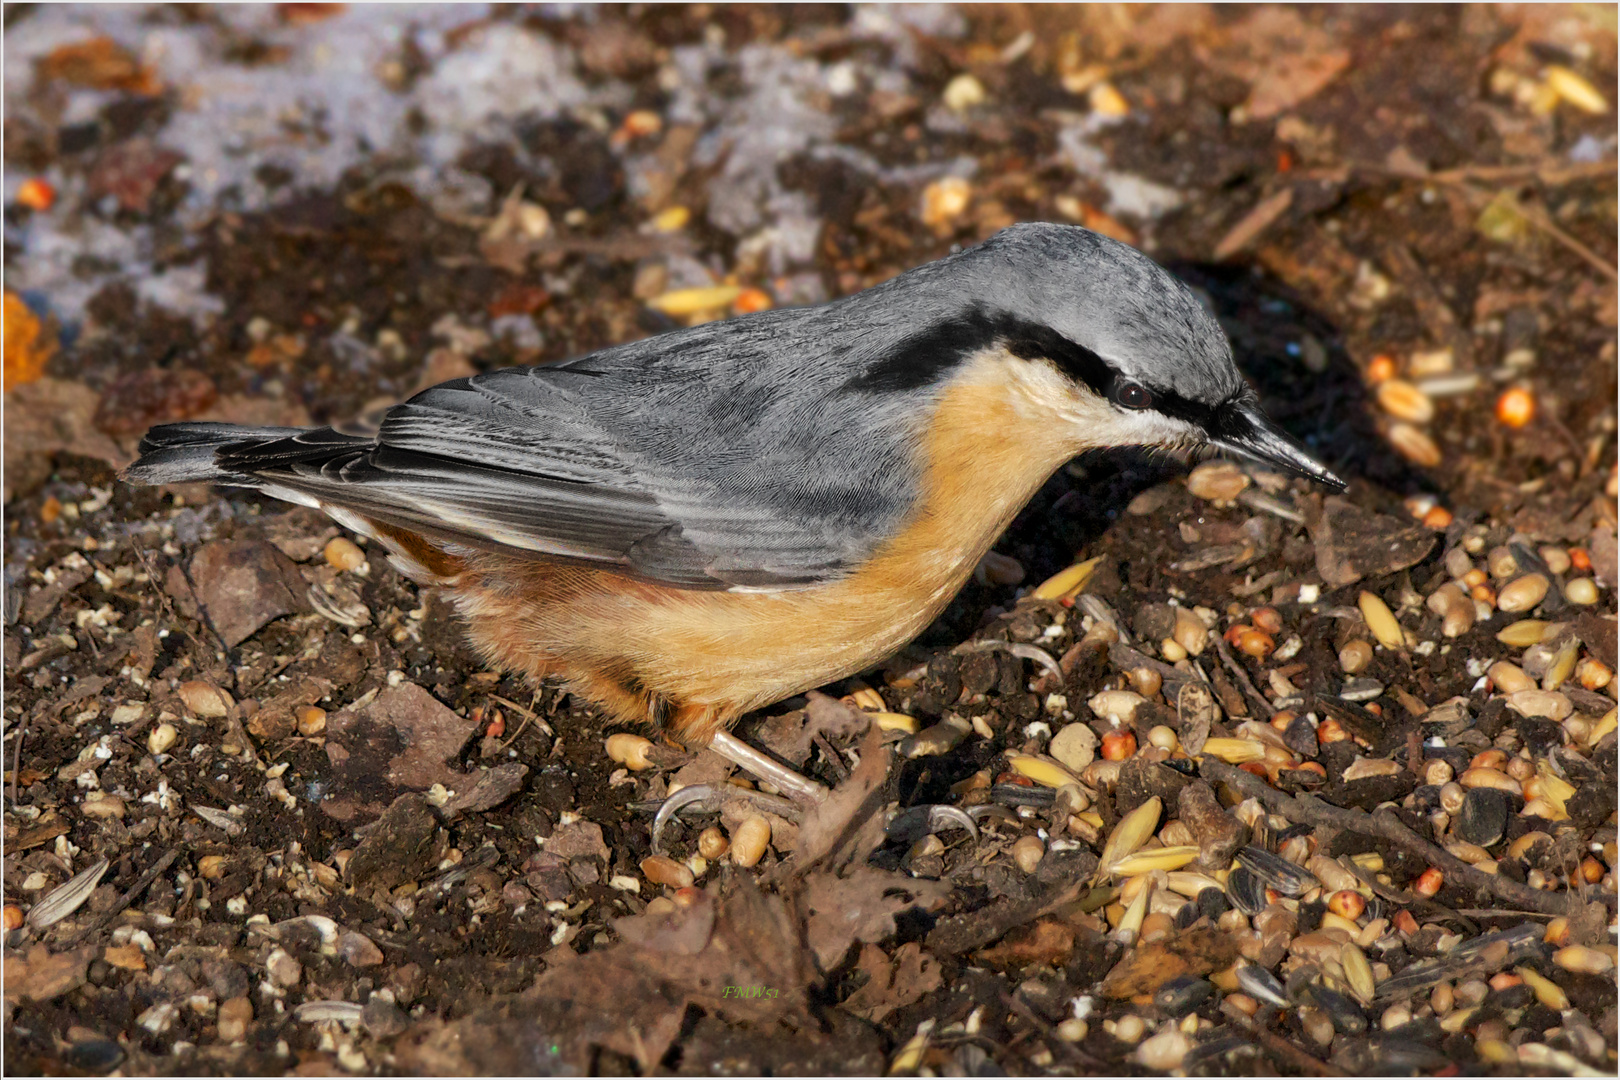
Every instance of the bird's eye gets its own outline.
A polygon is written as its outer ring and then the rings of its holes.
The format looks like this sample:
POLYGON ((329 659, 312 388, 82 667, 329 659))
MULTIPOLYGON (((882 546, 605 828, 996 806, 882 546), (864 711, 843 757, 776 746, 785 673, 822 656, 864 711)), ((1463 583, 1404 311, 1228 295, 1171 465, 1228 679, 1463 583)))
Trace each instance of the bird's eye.
POLYGON ((1130 409, 1143 409, 1152 405, 1153 399, 1149 391, 1140 385, 1132 382, 1120 382, 1115 385, 1112 396, 1114 401, 1121 406, 1130 409))

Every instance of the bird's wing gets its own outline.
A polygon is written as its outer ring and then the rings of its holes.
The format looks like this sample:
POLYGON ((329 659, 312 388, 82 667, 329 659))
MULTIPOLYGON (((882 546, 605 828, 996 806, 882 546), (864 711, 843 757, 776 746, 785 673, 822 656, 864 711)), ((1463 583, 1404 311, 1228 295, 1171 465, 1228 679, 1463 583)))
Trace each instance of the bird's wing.
POLYGON ((806 468, 805 455, 755 452, 795 438, 792 432, 769 432, 767 416, 741 416, 723 373, 675 363, 660 373, 649 372, 646 362, 656 338, 630 356, 613 349, 561 365, 500 370, 439 385, 388 411, 374 441, 324 430, 226 447, 217 455, 221 467, 353 512, 449 541, 605 566, 683 588, 794 588, 826 581, 846 573, 904 511, 901 499, 872 489, 850 461, 848 481, 828 487, 825 468, 806 468), (676 421, 692 412, 693 394, 726 422, 676 421))

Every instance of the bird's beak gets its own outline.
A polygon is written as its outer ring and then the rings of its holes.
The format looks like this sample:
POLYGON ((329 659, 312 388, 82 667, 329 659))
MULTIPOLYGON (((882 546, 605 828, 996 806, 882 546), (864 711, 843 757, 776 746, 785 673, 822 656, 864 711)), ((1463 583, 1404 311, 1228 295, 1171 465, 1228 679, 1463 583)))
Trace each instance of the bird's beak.
POLYGON ((1312 457, 1295 441, 1270 421, 1254 402, 1241 402, 1227 407, 1221 419, 1220 431, 1210 435, 1210 444, 1342 491, 1347 487, 1345 482, 1312 457))

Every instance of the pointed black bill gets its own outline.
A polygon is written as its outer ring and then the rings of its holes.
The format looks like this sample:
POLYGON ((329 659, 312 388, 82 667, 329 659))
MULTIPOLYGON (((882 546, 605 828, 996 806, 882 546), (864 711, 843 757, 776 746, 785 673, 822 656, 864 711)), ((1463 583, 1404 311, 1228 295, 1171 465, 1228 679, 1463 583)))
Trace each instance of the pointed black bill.
POLYGON ((1285 471, 1343 491, 1347 486, 1345 482, 1309 455, 1298 443, 1275 426, 1253 402, 1242 402, 1225 407, 1220 418, 1219 431, 1211 433, 1210 444, 1285 471))

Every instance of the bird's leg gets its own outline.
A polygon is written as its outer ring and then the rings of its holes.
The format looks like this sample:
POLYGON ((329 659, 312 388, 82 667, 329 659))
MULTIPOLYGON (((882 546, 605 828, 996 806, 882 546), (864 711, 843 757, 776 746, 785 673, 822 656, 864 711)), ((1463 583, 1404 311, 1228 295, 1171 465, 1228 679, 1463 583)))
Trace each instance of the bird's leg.
POLYGON ((828 791, 824 786, 796 772, 727 732, 723 730, 715 733, 709 746, 713 751, 760 779, 768 782, 798 802, 814 805, 826 798, 828 791))
POLYGON ((667 729, 672 736, 688 745, 700 746, 707 742, 711 750, 758 778, 771 784, 794 800, 809 805, 819 804, 829 794, 825 787, 803 776, 755 748, 729 734, 724 728, 717 710, 708 706, 688 704, 679 706, 667 720, 667 729))

